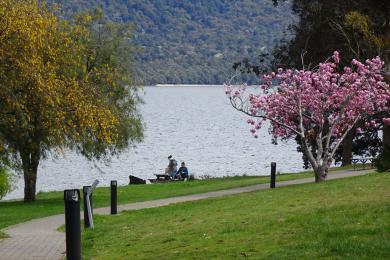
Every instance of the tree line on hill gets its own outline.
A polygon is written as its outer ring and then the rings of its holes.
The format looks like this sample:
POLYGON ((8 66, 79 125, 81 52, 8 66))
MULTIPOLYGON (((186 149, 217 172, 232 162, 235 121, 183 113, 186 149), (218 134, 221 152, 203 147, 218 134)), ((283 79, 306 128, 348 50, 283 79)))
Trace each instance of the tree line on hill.
POLYGON ((101 8, 111 20, 119 22, 131 22, 134 26, 134 35, 132 42, 139 47, 135 55, 135 75, 140 84, 147 85, 162 83, 215 84, 222 84, 234 74, 231 64, 239 60, 244 56, 251 57, 264 50, 270 50, 284 38, 289 38, 288 26, 296 20, 289 3, 283 4, 277 8, 273 7, 272 1, 266 0, 248 0, 244 1, 220 0, 181 1, 177 0, 114 0, 110 1, 102 0, 79 1, 75 0, 51 0, 63 5, 64 16, 71 17, 81 10, 89 10, 96 7, 101 8))

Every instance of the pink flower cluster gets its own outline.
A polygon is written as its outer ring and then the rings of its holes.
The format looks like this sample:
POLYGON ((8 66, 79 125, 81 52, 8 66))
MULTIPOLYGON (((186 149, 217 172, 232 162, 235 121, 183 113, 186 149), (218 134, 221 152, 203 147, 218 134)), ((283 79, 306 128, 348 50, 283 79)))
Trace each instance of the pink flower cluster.
MULTIPOLYGON (((306 131, 330 131, 332 136, 337 140, 359 120, 363 120, 379 112, 389 110, 388 103, 390 96, 389 87, 383 80, 381 73, 384 63, 379 57, 368 60, 363 63, 352 59, 352 67, 339 68, 340 54, 336 51, 330 60, 321 64, 314 70, 302 70, 280 69, 262 77, 263 83, 259 92, 254 94, 245 94, 245 87, 235 87, 227 85, 226 92, 233 106, 240 110, 257 119, 251 119, 247 122, 252 126, 251 133, 257 138, 256 132, 261 128, 263 120, 271 120, 271 132, 275 138, 286 138, 299 133, 307 135, 306 131)), ((390 124, 390 118, 384 118, 383 123, 390 124)), ((367 125, 373 125, 369 121, 367 125)))

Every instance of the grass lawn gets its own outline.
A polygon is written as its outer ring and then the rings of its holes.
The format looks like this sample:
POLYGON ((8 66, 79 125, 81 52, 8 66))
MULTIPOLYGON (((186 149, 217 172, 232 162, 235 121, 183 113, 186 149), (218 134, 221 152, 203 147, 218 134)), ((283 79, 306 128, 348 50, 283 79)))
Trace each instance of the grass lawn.
POLYGON ((364 176, 329 181, 319 184, 306 184, 261 191, 226 197, 178 204, 158 208, 127 212, 114 216, 95 216, 95 230, 83 231, 83 259, 242 259, 315 259, 319 258, 330 259, 390 259, 390 173, 374 173, 364 176))
MULTIPOLYGON (((179 182, 151 185, 131 185, 118 187, 118 204, 144 201, 171 197, 175 196, 199 193, 257 184, 261 183, 265 183, 269 181, 269 177, 232 177, 230 178, 219 178, 203 180, 197 180, 186 182, 179 182)), ((64 209, 63 192, 46 192, 37 194, 37 200, 32 203, 25 203, 21 201, 4 201, 0 202, 0 229, 10 225, 26 221, 31 219, 63 213, 64 209)), ((94 208, 109 206, 110 200, 110 189, 106 187, 98 188, 94 191, 93 200, 94 208)), ((283 180, 299 178, 310 177, 310 173, 279 175, 277 180, 283 180)))
MULTIPOLYGON (((171 197, 219 190, 251 185, 269 182, 269 177, 251 177, 240 177, 218 178, 203 180, 196 180, 188 182, 180 182, 151 185, 135 185, 118 187, 118 204, 144 201, 171 197)), ((36 202, 30 203, 25 203, 21 201, 0 201, 0 230, 8 226, 37 218, 64 213, 63 191, 59 192, 52 192, 38 193, 36 202)), ((105 187, 95 189, 93 198, 94 208, 109 206, 110 200, 110 189, 105 187)), ((277 181, 304 178, 313 176, 313 172, 307 170, 306 172, 290 174, 282 174, 277 176, 277 181)), ((348 169, 352 166, 347 167, 337 168, 330 169, 333 171, 338 170, 348 169)), ((0 238, 5 235, 0 232, 0 238)))

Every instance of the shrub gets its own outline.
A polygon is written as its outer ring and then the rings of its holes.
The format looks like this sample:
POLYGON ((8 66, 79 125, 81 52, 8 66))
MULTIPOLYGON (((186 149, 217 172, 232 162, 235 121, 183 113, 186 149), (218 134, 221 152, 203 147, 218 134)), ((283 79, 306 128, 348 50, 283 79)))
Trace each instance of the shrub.
POLYGON ((0 199, 2 199, 7 193, 11 191, 11 180, 9 173, 5 169, 1 169, 0 167, 0 199))
POLYGON ((378 157, 375 162, 375 165, 377 169, 379 172, 390 171, 390 151, 383 151, 378 157))

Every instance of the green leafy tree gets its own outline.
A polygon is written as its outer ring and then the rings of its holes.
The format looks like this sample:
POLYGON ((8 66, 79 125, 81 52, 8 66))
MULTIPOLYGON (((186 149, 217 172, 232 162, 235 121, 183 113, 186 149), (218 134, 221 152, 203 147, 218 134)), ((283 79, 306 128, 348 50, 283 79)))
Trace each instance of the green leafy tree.
MULTIPOLYGON (((324 59, 336 49, 341 51, 345 56, 341 62, 344 66, 353 58, 363 60, 379 55, 388 65, 389 59, 389 47, 388 43, 389 33, 390 2, 385 0, 361 0, 357 1, 351 0, 344 1, 328 0, 317 0, 313 1, 303 0, 293 0, 293 9, 300 19, 299 23, 291 27, 292 31, 295 35, 291 40, 277 47, 274 52, 274 67, 289 67, 289 66, 301 68, 303 59, 306 64, 316 64, 324 59)), ((376 137, 372 142, 360 142, 361 136, 356 137, 355 132, 351 132, 344 141, 336 156, 342 160, 343 165, 350 164, 352 155, 352 151, 358 154, 371 153, 377 153, 378 149, 373 149, 367 144, 374 145, 378 148, 382 145, 382 141, 376 137)), ((384 147, 390 146, 390 132, 388 127, 384 126, 384 147)), ((276 4, 282 1, 274 1, 276 4)), ((378 129, 371 129, 377 131, 378 129)))
POLYGON ((143 127, 137 106, 141 101, 137 94, 137 89, 131 85, 131 74, 129 70, 129 61, 128 42, 130 35, 127 27, 103 22, 101 13, 78 15, 73 22, 59 20, 54 14, 58 9, 50 9, 36 0, 5 0, 0 3, 0 78, 0 150, 3 160, 10 166, 23 172, 25 185, 24 194, 24 201, 34 201, 39 161, 49 153, 56 153, 66 149, 73 149, 90 159, 104 159, 125 149, 128 145, 142 140, 143 127))
POLYGON ((11 179, 8 172, 4 169, 0 168, 0 201, 10 190, 11 192, 11 179))
MULTIPOLYGON (((383 75, 386 81, 390 84, 390 3, 387 1, 382 1, 378 0, 373 2, 375 4, 370 13, 370 9, 362 11, 351 11, 346 14, 342 24, 335 24, 336 27, 344 37, 350 47, 351 52, 355 53, 355 55, 360 55, 364 56, 373 55, 379 55, 385 60, 387 69, 383 75)), ((383 148, 381 154, 378 158, 377 163, 378 169, 383 170, 389 170, 390 152, 390 127, 386 125, 383 125, 383 148)))

